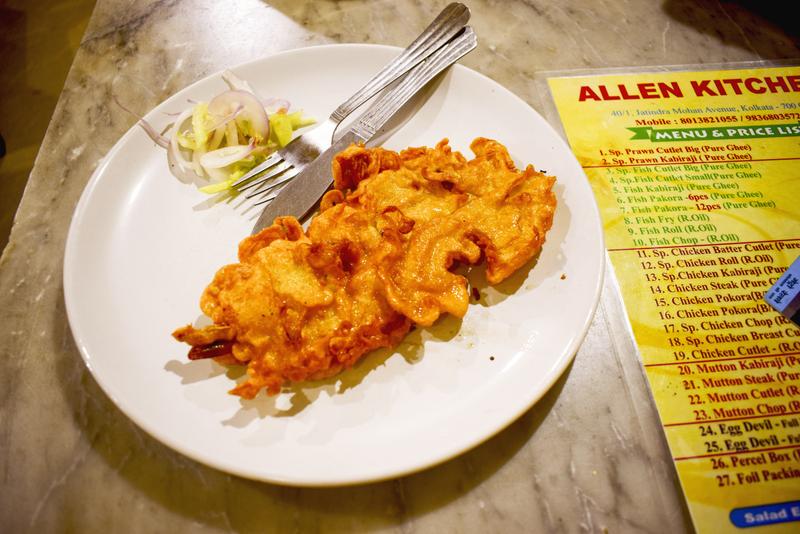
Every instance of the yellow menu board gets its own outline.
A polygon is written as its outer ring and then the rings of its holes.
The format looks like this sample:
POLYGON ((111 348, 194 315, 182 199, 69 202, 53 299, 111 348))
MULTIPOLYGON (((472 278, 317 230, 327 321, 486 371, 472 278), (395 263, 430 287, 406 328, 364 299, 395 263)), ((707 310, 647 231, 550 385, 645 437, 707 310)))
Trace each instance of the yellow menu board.
POLYGON ((800 253, 800 66, 756 69, 556 77, 547 80, 568 139, 593 188, 601 213, 608 251, 661 421, 696 529, 702 533, 734 532, 743 529, 768 532, 800 532, 800 329, 764 303, 763 295, 800 253))

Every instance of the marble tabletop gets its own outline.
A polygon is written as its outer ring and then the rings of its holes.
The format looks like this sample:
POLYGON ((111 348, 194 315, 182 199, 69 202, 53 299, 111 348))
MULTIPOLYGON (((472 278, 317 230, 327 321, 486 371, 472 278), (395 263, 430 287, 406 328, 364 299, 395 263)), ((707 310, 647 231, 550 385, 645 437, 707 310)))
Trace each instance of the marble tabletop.
MULTIPOLYGON (((395 480, 353 487, 312 489, 280 486, 234 477, 189 460, 150 437, 125 417, 99 388, 82 361, 66 320, 62 281, 64 245, 72 212, 95 166, 136 119, 112 103, 112 95, 122 90, 137 112, 145 112, 182 87, 223 68, 283 50, 326 43, 378 43, 405 46, 447 2, 443 1, 397 0, 360 1, 261 0, 99 0, 63 90, 18 211, 9 244, 0 259, 0 295, 2 351, 0 362, 0 531, 7 532, 256 532, 372 531, 423 532, 679 532, 691 529, 677 480, 624 317, 613 277, 608 277, 596 316, 573 364, 542 400, 505 430, 478 447, 439 466, 395 480)), ((582 0, 467 0, 481 45, 462 62, 504 85, 539 110, 546 98, 539 84, 548 70, 716 63, 800 57, 800 41, 777 11, 760 11, 757 2, 582 0)))

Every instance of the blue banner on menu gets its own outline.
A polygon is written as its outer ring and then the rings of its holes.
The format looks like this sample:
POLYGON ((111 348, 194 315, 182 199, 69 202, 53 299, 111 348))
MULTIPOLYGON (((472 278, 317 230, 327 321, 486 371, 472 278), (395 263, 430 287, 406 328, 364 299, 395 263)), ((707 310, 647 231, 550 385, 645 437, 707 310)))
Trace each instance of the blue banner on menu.
POLYGON ((742 528, 768 525, 793 521, 800 521, 800 501, 792 501, 783 503, 762 505, 743 508, 738 508, 731 511, 730 516, 731 522, 737 527, 742 528))

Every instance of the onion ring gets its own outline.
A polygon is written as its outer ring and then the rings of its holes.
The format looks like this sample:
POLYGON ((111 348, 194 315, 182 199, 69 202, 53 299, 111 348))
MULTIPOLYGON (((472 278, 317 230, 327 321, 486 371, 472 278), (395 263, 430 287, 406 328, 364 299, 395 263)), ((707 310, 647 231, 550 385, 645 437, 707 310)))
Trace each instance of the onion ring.
POLYGON ((193 115, 193 108, 189 108, 181 113, 174 123, 174 131, 170 141, 169 149, 173 160, 179 167, 181 171, 185 171, 187 167, 192 167, 192 163, 183 156, 178 143, 178 137, 181 125, 193 115))
POLYGON ((250 136, 263 141, 269 138, 269 122, 267 113, 258 98, 250 92, 239 90, 231 90, 220 94, 210 101, 208 107, 208 112, 215 117, 223 118, 235 112, 239 107, 243 108, 234 119, 238 128, 250 136))
POLYGON ((250 155, 256 148, 255 140, 251 140, 249 145, 234 145, 225 147, 205 153, 200 158, 200 163, 204 169, 214 168, 215 169, 226 167, 250 155))

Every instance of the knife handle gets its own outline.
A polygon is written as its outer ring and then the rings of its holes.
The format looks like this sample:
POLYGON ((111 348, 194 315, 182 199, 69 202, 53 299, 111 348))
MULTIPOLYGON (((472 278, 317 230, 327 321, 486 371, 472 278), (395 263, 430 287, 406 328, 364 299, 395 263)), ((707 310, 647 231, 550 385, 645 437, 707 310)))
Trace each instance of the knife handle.
POLYGON ((462 31, 447 44, 414 69, 394 88, 385 94, 366 111, 358 120, 351 130, 361 139, 368 140, 425 85, 438 74, 475 48, 477 44, 476 35, 470 26, 466 26, 462 31))
POLYGON ((437 17, 401 54, 385 67, 363 87, 335 110, 329 118, 337 124, 365 102, 402 75, 410 70, 449 40, 466 25, 470 17, 470 11, 465 5, 457 2, 448 5, 437 17))

